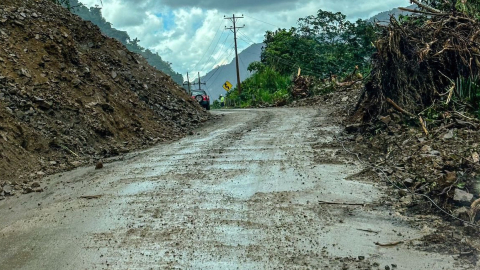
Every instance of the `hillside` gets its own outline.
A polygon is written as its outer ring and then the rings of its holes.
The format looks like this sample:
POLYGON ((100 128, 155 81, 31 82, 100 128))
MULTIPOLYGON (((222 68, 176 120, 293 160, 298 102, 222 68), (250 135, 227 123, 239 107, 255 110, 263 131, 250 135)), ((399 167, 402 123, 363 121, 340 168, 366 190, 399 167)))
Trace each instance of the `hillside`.
MULTIPOLYGON (((202 82, 206 82, 206 88, 211 97, 212 102, 219 98, 220 94, 225 94, 225 91, 222 87, 226 80, 232 83, 235 88, 237 83, 235 58, 234 58, 229 64, 217 67, 217 68, 209 72, 202 78, 202 82)), ((259 61, 260 57, 261 51, 263 44, 254 44, 249 47, 240 53, 239 52, 239 56, 240 76, 242 81, 246 79, 252 75, 247 69, 250 64, 255 61, 259 61)))
MULTIPOLYGON (((374 22, 372 21, 377 21, 382 24, 382 23, 386 23, 389 22, 390 18, 391 14, 392 15, 397 18, 401 15, 407 15, 411 13, 404 11, 403 11, 398 8, 396 8, 391 10, 383 12, 382 12, 376 15, 369 19, 369 21, 374 22)), ((410 6, 406 7, 410 9, 414 9, 418 6, 414 5, 410 5, 412 6, 410 6)))
POLYGON ((127 32, 115 29, 103 16, 101 8, 97 6, 88 8, 77 0, 69 0, 69 3, 72 8, 71 11, 86 21, 90 21, 99 27, 102 32, 109 37, 115 38, 128 48, 132 52, 137 53, 145 57, 149 64, 161 71, 172 77, 173 81, 181 85, 183 81, 183 76, 173 70, 170 64, 163 60, 161 56, 148 49, 144 48, 138 44, 141 41, 136 38, 132 39, 127 32))
MULTIPOLYGON (((66 170, 85 164, 94 164, 97 160, 164 141, 181 137, 194 127, 208 119, 208 115, 168 76, 148 64, 144 58, 130 52, 117 40, 104 36, 97 26, 46 0, 3 0, 0 7, 0 98, 0 188, 9 182, 18 189, 29 191, 28 182, 49 173, 66 170)), ((4 192, 0 189, 0 198, 4 192)))

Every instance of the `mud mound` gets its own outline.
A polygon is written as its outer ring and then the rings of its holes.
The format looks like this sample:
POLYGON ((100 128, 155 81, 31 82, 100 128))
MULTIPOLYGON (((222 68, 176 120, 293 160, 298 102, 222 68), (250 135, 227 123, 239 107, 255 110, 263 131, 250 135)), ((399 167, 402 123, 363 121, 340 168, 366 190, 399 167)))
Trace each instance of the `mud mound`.
POLYGON ((0 5, 0 188, 7 181, 14 181, 13 186, 20 188, 23 183, 46 174, 71 168, 103 158, 181 136, 208 118, 207 113, 167 76, 149 65, 142 57, 131 53, 117 41, 102 35, 98 27, 45 0, 3 0, 0 5))

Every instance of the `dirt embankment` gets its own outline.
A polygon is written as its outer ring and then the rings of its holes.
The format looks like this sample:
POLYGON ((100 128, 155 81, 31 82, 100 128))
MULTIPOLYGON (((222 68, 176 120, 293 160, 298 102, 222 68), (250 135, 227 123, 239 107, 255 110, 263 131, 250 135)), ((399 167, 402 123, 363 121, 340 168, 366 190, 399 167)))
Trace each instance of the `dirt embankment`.
POLYGON ((18 189, 29 192, 33 190, 29 182, 50 173, 68 169, 145 146, 179 137, 208 119, 208 114, 194 102, 166 75, 150 66, 142 57, 131 53, 117 41, 102 35, 98 27, 73 15, 67 10, 43 0, 30 1, 22 0, 3 0, 0 4, 0 184, 2 195, 8 195, 18 189))

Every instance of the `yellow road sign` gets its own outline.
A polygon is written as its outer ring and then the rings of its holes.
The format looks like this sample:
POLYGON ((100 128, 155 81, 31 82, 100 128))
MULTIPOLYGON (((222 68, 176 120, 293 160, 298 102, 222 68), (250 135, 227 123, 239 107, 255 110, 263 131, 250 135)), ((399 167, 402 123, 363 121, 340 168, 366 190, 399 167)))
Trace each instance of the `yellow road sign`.
POLYGON ((232 89, 233 85, 228 81, 226 81, 223 86, 223 87, 227 92, 232 89))

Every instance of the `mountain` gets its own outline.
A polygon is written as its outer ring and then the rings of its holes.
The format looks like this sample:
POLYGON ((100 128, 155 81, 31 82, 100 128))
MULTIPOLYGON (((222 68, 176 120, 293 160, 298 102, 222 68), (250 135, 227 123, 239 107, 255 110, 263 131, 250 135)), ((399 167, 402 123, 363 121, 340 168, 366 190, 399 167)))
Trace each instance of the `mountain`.
MULTIPOLYGON (((370 21, 372 22, 376 21, 380 23, 381 24, 386 24, 389 22, 390 18, 391 14, 392 15, 397 18, 399 18, 400 15, 408 15, 412 13, 404 11, 403 11, 398 8, 395 8, 389 11, 382 12, 374 16, 367 21, 370 21)), ((411 9, 414 9, 418 7, 416 5, 412 5, 405 8, 411 9)))
MULTIPOLYGON (((210 96, 212 102, 219 98, 220 94, 224 94, 227 92, 222 88, 223 84, 227 81, 231 82, 234 88, 237 84, 235 57, 233 59, 230 63, 226 65, 220 66, 214 69, 201 78, 202 82, 206 82, 206 91, 210 96)), ((248 78, 252 75, 247 69, 251 62, 260 60, 261 51, 264 44, 260 43, 261 44, 254 44, 239 53, 239 57, 240 77, 242 81, 248 78)), ((195 85, 194 87, 191 89, 195 89, 195 85)))

